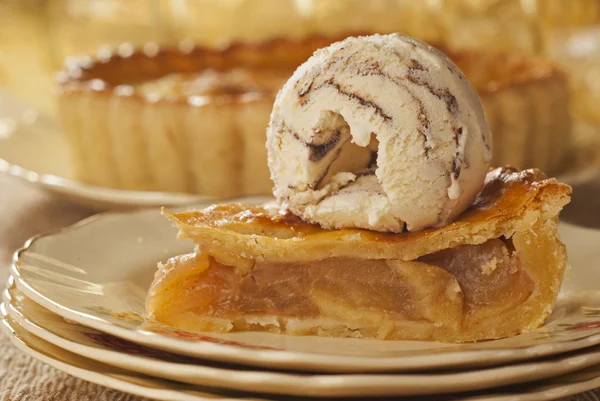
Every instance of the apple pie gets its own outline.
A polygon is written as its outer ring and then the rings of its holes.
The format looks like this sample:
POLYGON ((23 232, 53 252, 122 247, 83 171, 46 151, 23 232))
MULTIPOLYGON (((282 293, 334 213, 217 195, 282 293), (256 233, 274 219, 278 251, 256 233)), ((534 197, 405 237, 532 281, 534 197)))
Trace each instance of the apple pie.
POLYGON ((146 304, 148 315, 158 321, 184 330, 225 332, 240 331, 262 331, 291 334, 405 340, 430 340, 460 342, 500 338, 532 330, 542 325, 552 310, 566 265, 566 254, 557 232, 557 214, 569 201, 570 187, 545 176, 537 170, 520 170, 498 167, 487 174, 483 190, 469 209, 450 225, 413 232, 388 233, 354 229, 328 230, 306 222, 274 206, 251 206, 234 203, 217 205, 201 210, 179 213, 163 212, 179 229, 179 237, 192 239, 197 245, 195 252, 175 257, 160 265, 150 289, 146 304))

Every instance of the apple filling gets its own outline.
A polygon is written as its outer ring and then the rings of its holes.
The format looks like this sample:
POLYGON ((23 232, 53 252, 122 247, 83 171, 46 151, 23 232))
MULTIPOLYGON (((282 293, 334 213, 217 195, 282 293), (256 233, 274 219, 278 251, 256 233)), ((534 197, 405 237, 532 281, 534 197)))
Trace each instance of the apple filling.
POLYGON ((479 313, 501 313, 524 302, 534 290, 534 282, 521 267, 518 253, 514 249, 510 240, 493 239, 479 245, 462 245, 422 257, 414 261, 357 259, 337 257, 311 262, 277 262, 259 261, 245 274, 231 266, 227 266, 202 253, 194 253, 171 258, 157 273, 146 305, 155 320, 191 331, 231 331, 254 330, 302 334, 352 335, 352 330, 360 330, 360 337, 393 338, 405 325, 415 339, 429 338, 431 330, 461 331, 463 323, 479 313))

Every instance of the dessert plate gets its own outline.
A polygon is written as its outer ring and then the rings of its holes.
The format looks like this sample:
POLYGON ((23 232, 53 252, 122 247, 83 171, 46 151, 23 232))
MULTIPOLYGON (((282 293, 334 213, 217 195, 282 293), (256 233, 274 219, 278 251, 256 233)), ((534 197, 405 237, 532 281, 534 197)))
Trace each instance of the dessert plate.
POLYGON ((203 361, 159 351, 132 343, 87 327, 69 322, 26 297, 10 284, 3 297, 8 314, 17 324, 36 336, 57 346, 87 358, 135 372, 186 383, 244 391, 307 396, 361 396, 442 394, 486 389, 548 378, 589 367, 600 363, 600 347, 593 347, 582 352, 554 359, 487 369, 435 374, 344 374, 338 375, 316 374, 291 374, 268 371, 247 370, 226 365, 214 364, 207 365, 203 361))
MULTIPOLYGON (((56 346, 26 331, 7 316, 3 303, 0 307, 1 316, 0 325, 15 346, 23 352, 42 362, 78 378, 125 392, 160 400, 185 401, 232 400, 258 400, 273 399, 266 396, 262 398, 245 393, 223 390, 207 389, 135 373, 91 360, 56 346)), ((440 396, 411 397, 412 400, 445 401, 539 401, 552 400, 594 389, 600 386, 600 366, 596 365, 586 369, 561 376, 528 384, 487 391, 485 395, 474 393, 466 393, 453 396, 444 395, 440 396)), ((277 397, 278 400, 297 400, 298 398, 277 397)), ((379 400, 386 401, 385 397, 379 400)))
POLYGON ((46 364, 71 375, 93 383, 137 395, 154 399, 179 401, 238 400, 263 400, 263 398, 252 396, 242 393, 222 390, 204 389, 194 386, 135 373, 129 371, 93 361, 53 345, 27 332, 12 321, 6 314, 3 303, 0 308, 3 316, 0 320, 2 330, 19 350, 46 364))
MULTIPOLYGON (((5 173, 54 193, 77 203, 97 209, 117 209, 171 205, 183 205, 204 202, 213 202, 215 198, 190 194, 142 191, 121 190, 89 185, 74 179, 67 147, 60 133, 57 121, 52 117, 35 115, 30 108, 20 105, 0 92, 0 163, 0 173, 5 173)), ((256 197, 248 197, 244 201, 250 201, 256 197)))
POLYGON ((600 343, 600 292, 596 290, 600 272, 596 265, 599 255, 600 232, 563 224, 563 237, 570 251, 572 266, 565 281, 562 296, 549 322, 538 330, 516 337, 493 341, 458 345, 426 342, 390 341, 312 337, 298 337, 265 333, 189 333, 144 319, 144 304, 146 293, 154 274, 156 262, 193 249, 191 242, 176 240, 175 230, 155 209, 128 213, 109 213, 91 218, 55 234, 33 238, 15 255, 12 270, 18 288, 26 295, 49 310, 73 321, 139 344, 189 356, 212 360, 281 369, 338 372, 402 371, 458 367, 487 366, 571 351, 600 343))
POLYGON ((47 117, 30 124, 17 123, 10 134, 0 135, 0 173, 5 173, 81 204, 99 209, 106 209, 168 205, 180 205, 212 200, 210 198, 187 194, 135 191, 120 190, 87 185, 72 178, 72 174, 67 147, 58 131, 57 123, 54 119, 47 117))

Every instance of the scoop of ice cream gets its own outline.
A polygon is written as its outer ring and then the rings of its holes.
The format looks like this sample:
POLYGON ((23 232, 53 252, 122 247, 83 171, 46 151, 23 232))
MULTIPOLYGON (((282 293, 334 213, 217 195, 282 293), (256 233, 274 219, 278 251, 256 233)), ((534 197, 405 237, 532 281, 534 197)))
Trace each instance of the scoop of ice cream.
POLYGON ((296 71, 280 91, 276 99, 267 132, 268 161, 276 198, 296 215, 327 228, 361 228, 379 231, 400 232, 406 228, 411 231, 448 224, 470 205, 482 187, 491 157, 491 139, 480 99, 461 71, 443 54, 425 43, 401 34, 349 38, 318 51, 296 71))

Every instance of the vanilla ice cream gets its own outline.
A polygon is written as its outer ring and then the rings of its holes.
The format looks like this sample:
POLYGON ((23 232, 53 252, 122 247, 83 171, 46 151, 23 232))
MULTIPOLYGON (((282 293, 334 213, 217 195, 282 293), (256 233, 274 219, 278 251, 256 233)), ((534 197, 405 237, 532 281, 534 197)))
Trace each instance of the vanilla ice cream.
POLYGON ((491 158, 491 140, 482 105, 475 91, 460 71, 445 55, 428 45, 405 35, 394 34, 349 38, 318 51, 296 71, 280 91, 276 99, 267 132, 268 160, 276 198, 286 207, 305 220, 329 228, 360 228, 388 232, 414 231, 428 227, 448 224, 470 205, 482 187, 491 158))

